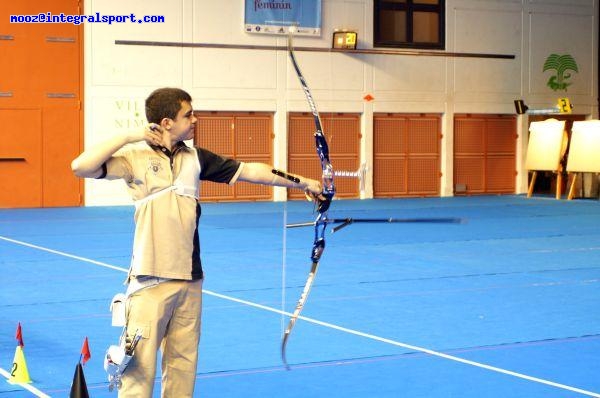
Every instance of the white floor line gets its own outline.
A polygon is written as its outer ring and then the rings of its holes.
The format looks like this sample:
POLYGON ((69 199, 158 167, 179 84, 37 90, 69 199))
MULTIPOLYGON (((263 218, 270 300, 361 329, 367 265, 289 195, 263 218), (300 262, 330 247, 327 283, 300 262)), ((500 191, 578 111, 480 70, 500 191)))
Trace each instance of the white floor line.
MULTIPOLYGON (((600 398, 600 393, 593 392, 516 372, 477 362, 421 347, 408 344, 351 329, 303 316, 298 317, 307 322, 365 338, 396 346, 428 354, 434 356, 503 374, 550 386, 593 397, 600 398)), ((4 240, 13 243, 40 250, 94 264, 127 273, 127 269, 119 267, 78 256, 55 250, 0 236, 0 240, 4 240)), ((203 293, 219 298, 271 312, 288 316, 293 315, 291 313, 267 306, 218 293, 204 289, 203 293)), ((5 377, 10 377, 10 374, 4 372, 5 377)))
POLYGON ((2 236, 0 236, 0 240, 2 240, 13 243, 47 252, 82 261, 90 263, 108 268, 120 271, 127 272, 127 269, 109 264, 97 261, 63 252, 47 248, 41 246, 35 245, 25 242, 12 239, 2 236))
MULTIPOLYGON (((42 398, 51 398, 50 396, 44 393, 33 386, 29 384, 25 383, 14 383, 14 385, 18 385, 25 389, 29 391, 36 396, 42 398)), ((7 371, 1 368, 0 369, 0 374, 6 378, 8 383, 8 381, 11 376, 7 371)))

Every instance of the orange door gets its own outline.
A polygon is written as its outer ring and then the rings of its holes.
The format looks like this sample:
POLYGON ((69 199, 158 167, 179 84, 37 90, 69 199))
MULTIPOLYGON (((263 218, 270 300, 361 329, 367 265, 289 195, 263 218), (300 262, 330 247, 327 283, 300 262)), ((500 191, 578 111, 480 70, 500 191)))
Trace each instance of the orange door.
POLYGON ((511 194, 515 192, 516 162, 516 117, 512 115, 455 115, 454 126, 454 174, 455 194, 511 194))
MULTIPOLYGON (((360 156, 360 115, 349 113, 321 113, 322 128, 328 144, 330 161, 335 171, 342 171, 355 172, 359 170, 360 156)), ((316 152, 314 136, 315 126, 313 115, 309 113, 289 113, 288 118, 288 172, 301 175, 321 181, 322 177, 322 168, 316 152)), ((360 181, 356 178, 335 178, 336 198, 359 198, 360 181)), ((288 189, 288 199, 292 200, 305 199, 304 193, 297 189, 288 189)))
POLYGON ((6 192, 0 193, 0 207, 47 207, 80 205, 82 185, 70 172, 70 162, 81 151, 82 121, 81 99, 82 89, 82 25, 77 26, 66 23, 10 23, 10 15, 35 15, 42 13, 73 15, 81 13, 78 0, 45 0, 37 2, 6 1, 0 13, 0 51, 4 60, 0 65, 0 109, 7 118, 2 118, 4 126, 10 120, 10 129, 0 128, 0 154, 5 159, 0 161, 2 186, 19 187, 8 198, 6 192))
POLYGON ((41 110, 0 110, 0 118, 2 125, 0 132, 2 139, 0 146, 0 207, 39 207, 42 203, 42 161, 41 138, 41 110))
MULTIPOLYGON (((207 149, 223 156, 236 159, 243 162, 257 162, 272 164, 273 119, 271 113, 239 112, 196 112, 195 114, 198 119, 194 141, 197 146, 207 149)), ((271 200, 273 189, 269 186, 239 182, 232 186, 203 181, 201 185, 200 197, 202 201, 232 201, 271 200)))
POLYGON ((375 198, 388 197, 440 196, 441 163, 441 115, 435 114, 375 114, 373 125, 374 146, 373 189, 375 198))

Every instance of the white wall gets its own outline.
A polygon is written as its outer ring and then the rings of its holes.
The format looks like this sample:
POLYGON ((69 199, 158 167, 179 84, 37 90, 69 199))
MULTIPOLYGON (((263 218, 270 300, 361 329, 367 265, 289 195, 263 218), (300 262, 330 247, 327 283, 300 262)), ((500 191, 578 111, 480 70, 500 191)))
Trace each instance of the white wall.
MULTIPOLYGON (((442 196, 452 195, 453 118, 455 113, 514 114, 513 99, 522 98, 531 108, 552 106, 558 97, 569 96, 577 112, 597 119, 598 55, 598 0, 570 0, 568 6, 561 0, 446 0, 446 52, 514 54, 514 60, 420 56, 330 54, 319 52, 298 52, 296 56, 321 112, 354 112, 363 114, 361 155, 368 165, 372 164, 372 116, 374 112, 422 112, 443 114, 442 167, 442 196), (567 92, 554 92, 545 85, 550 73, 541 71, 544 61, 550 53, 571 54, 579 65, 579 73, 574 74, 567 92), (371 103, 362 99, 367 93, 376 98, 371 103)), ((85 146, 89 146, 112 134, 121 134, 144 123, 143 99, 154 89, 163 86, 177 86, 186 89, 194 97, 194 108, 198 110, 274 112, 275 133, 274 152, 275 166, 285 168, 287 112, 308 111, 306 101, 285 51, 273 51, 114 45, 115 40, 132 40, 285 46, 285 37, 247 34, 243 30, 243 2, 239 0, 210 1, 206 0, 85 0, 84 13, 154 15, 165 15, 165 24, 85 24, 85 146)), ((323 0, 322 38, 297 37, 294 46, 330 47, 333 28, 358 29, 360 48, 372 48, 372 0, 323 0)), ((120 182, 86 181, 86 205, 126 204, 130 202, 120 182)), ((517 191, 526 192, 528 174, 522 169, 527 139, 526 117, 519 117, 517 191)), ((363 197, 373 197, 370 176, 363 197)), ((284 191, 277 189, 276 200, 285 199, 284 191)))

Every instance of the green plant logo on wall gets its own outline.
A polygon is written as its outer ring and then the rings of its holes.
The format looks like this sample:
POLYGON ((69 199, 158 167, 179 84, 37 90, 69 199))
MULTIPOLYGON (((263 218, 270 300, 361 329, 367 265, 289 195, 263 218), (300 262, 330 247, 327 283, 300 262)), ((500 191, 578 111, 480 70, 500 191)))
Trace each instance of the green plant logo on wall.
POLYGON ((567 91, 567 87, 573 83, 567 81, 571 78, 571 74, 566 72, 571 71, 578 72, 578 67, 576 62, 572 56, 568 54, 563 55, 551 54, 546 60, 543 67, 543 71, 553 70, 557 73, 549 78, 547 85, 549 87, 554 91, 562 90, 567 91))

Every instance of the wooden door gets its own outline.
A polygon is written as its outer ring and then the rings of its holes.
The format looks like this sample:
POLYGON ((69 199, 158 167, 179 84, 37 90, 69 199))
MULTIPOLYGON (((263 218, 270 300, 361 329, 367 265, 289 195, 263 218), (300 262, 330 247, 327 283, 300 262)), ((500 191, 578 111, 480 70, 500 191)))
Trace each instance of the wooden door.
POLYGON ((374 119, 374 144, 373 189, 375 198, 387 197, 439 196, 440 188, 441 168, 440 164, 441 154, 441 116, 436 114, 375 114, 374 119))
POLYGON ((41 113, 40 109, 28 110, 0 109, 0 118, 2 125, 0 132, 2 139, 0 146, 0 207, 40 207, 42 203, 42 160, 41 113), (19 126, 13 129, 9 126, 19 126))
MULTIPOLYGON (((273 121, 272 114, 251 112, 194 112, 198 120, 194 140, 195 145, 208 149, 217 154, 244 162, 257 162, 272 164, 273 121)), ((219 184, 208 181, 202 181, 200 197, 202 201, 237 201, 260 200, 272 200, 273 187, 263 185, 252 184, 242 181, 231 186, 224 184, 219 184)))
POLYGON ((454 122, 454 176, 455 194, 510 194, 515 193, 516 175, 516 117, 512 115, 472 115, 456 115, 454 122))
MULTIPOLYGON (((359 170, 360 148, 360 114, 334 113, 322 113, 321 119, 325 136, 328 142, 330 161, 335 171, 344 171, 355 172, 359 170)), ((288 117, 288 170, 293 173, 321 181, 322 177, 322 168, 316 153, 314 135, 315 127, 313 115, 309 113, 291 113, 288 117)), ((360 182, 357 178, 335 177, 336 198, 358 198, 360 182)), ((305 200, 304 192, 296 189, 288 189, 288 199, 294 200, 299 199, 305 200)))

